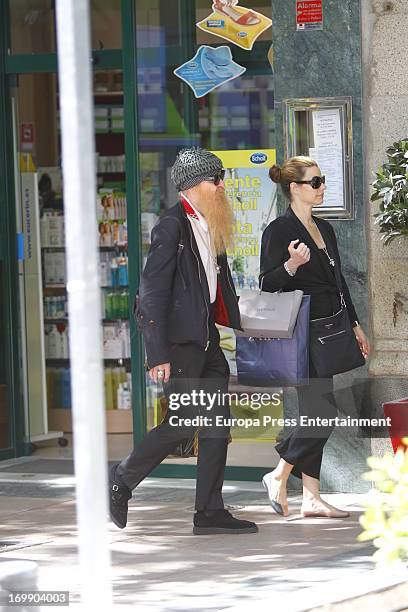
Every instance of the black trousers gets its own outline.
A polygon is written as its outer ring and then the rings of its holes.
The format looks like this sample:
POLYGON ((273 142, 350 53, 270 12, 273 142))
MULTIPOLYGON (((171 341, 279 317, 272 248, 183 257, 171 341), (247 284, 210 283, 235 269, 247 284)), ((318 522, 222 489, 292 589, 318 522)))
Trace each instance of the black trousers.
MULTIPOLYGON (((222 402, 216 402, 209 411, 206 405, 200 401, 197 407, 192 403, 175 410, 169 410, 163 422, 149 432, 135 449, 118 465, 116 473, 129 488, 133 489, 185 439, 193 437, 197 430, 196 426, 183 426, 171 425, 175 417, 181 418, 207 417, 212 419, 212 425, 199 429, 195 510, 215 510, 223 508, 222 490, 227 453, 227 446, 229 427, 215 426, 216 416, 229 418, 229 407, 222 402)), ((219 333, 212 318, 210 318, 209 327, 210 344, 207 351, 195 344, 177 344, 172 346, 170 382, 164 385, 164 390, 168 400, 176 394, 204 391, 218 395, 228 392, 229 366, 219 345, 219 333)))
MULTIPOLYGON (((317 427, 303 425, 299 423, 291 434, 278 443, 275 447, 281 458, 294 466, 291 473, 301 479, 303 473, 319 480, 324 447, 333 430, 333 426, 317 427)), ((338 414, 333 394, 333 377, 323 379, 318 377, 311 363, 309 384, 297 387, 297 391, 299 411, 299 422, 301 415, 312 419, 318 417, 323 418, 333 418, 338 414)))

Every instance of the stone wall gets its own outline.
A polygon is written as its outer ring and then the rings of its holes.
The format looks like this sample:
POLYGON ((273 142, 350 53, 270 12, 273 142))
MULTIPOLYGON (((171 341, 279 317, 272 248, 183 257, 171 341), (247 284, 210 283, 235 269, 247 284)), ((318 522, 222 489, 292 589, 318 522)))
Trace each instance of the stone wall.
POLYGON ((394 142, 408 136, 408 70, 406 52, 406 39, 408 28, 408 0, 362 0, 362 32, 364 97, 365 200, 367 204, 367 214, 366 219, 369 274, 371 331, 374 342, 373 353, 370 363, 370 374, 377 376, 408 376, 408 240, 399 239, 385 247, 380 240, 378 227, 374 225, 373 213, 378 212, 378 208, 369 203, 370 187, 375 172, 386 160, 385 149, 394 142))
POLYGON ((360 0, 323 0, 324 30, 296 32, 296 1, 273 0, 272 4, 276 127, 276 144, 278 163, 283 160, 283 134, 282 101, 287 98, 351 96, 353 120, 353 165, 356 219, 332 221, 338 239, 344 273, 348 283, 358 315, 364 327, 368 328, 366 230, 365 199, 363 195, 362 99, 360 0))
MULTIPOLYGON (((323 0, 324 30, 314 32, 295 32, 295 1, 273 0, 273 39, 275 62, 276 142, 278 162, 283 160, 283 135, 282 102, 285 98, 353 96, 353 138, 355 205, 355 219, 332 221, 338 238, 344 272, 361 322, 371 339, 373 347, 369 368, 335 377, 335 391, 339 406, 347 412, 360 393, 362 404, 369 402, 381 414, 383 401, 408 395, 408 328, 408 241, 399 241, 385 248, 380 241, 378 229, 374 224, 375 207, 370 201, 370 184, 378 167, 386 160, 385 149, 396 140, 408 136, 408 70, 405 50, 408 27, 408 0, 323 0), (368 385, 361 384, 368 373, 376 379, 368 385), (354 380, 354 393, 350 388, 354 380)), ((321 477, 323 490, 364 492, 371 484, 361 479, 361 474, 367 470, 366 458, 372 454, 381 454, 391 448, 388 437, 373 440, 358 437, 358 433, 337 428, 325 448, 321 477)), ((288 409, 293 411, 293 397, 288 394, 288 409)))

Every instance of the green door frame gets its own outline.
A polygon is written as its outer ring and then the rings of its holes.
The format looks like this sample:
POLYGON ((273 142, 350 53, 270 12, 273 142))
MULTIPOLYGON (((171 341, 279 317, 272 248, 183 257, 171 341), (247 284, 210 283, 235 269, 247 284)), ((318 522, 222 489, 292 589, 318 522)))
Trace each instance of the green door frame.
POLYGON ((7 9, 2 2, 1 9, 4 14, 0 15, 0 259, 4 271, 3 284, 0 289, 4 294, 4 321, 6 333, 6 354, 7 382, 8 430, 9 447, 0 450, 0 460, 8 459, 26 454, 27 449, 24 443, 24 407, 20 381, 20 357, 18 333, 19 326, 18 309, 14 307, 18 302, 18 278, 16 273, 18 269, 16 229, 14 181, 13 132, 11 119, 12 115, 10 100, 8 93, 10 83, 6 68, 6 63, 8 44, 8 18, 7 9))
MULTIPOLYGON (((135 295, 140 279, 142 257, 141 252, 141 207, 138 146, 139 139, 137 115, 137 56, 135 0, 122 0, 122 49, 100 50, 91 52, 95 69, 122 69, 124 86, 125 147, 126 157, 126 190, 128 206, 128 247, 133 256, 129 258, 129 287, 130 295, 135 295)), ((7 239, 13 241, 15 235, 14 194, 11 192, 14 178, 12 164, 13 143, 7 131, 11 110, 9 103, 7 76, 31 73, 58 72, 57 53, 41 54, 20 54, 8 55, 9 23, 8 2, 0 3, 0 19, 3 26, 3 44, 0 48, 4 77, 4 94, 0 102, 0 146, 4 142, 4 152, 0 147, 0 179, 5 178, 0 187, 0 207, 2 201, 6 202, 10 222, 0 226, 10 228, 7 239), (4 172, 7 167, 7 177, 2 177, 4 172)), ((134 317, 130 316, 130 325, 132 357, 131 363, 133 388, 132 397, 133 405, 138 407, 133 413, 133 438, 135 444, 142 439, 146 431, 146 404, 144 360, 144 349, 141 337, 137 330, 134 317)), ((196 465, 161 464, 152 472, 152 476, 186 478, 193 478, 196 474, 196 465)), ((225 477, 234 480, 259 480, 268 468, 236 466, 226 466, 225 477)), ((24 417, 22 411, 22 399, 19 398, 19 409, 14 408, 16 416, 15 443, 21 453, 24 427, 24 417)), ((17 303, 17 278, 15 273, 10 275, 13 287, 10 288, 10 316, 14 316, 11 305, 17 303)), ((183 42, 183 47, 169 50, 174 57, 180 58, 180 52, 187 56, 191 52, 193 40, 183 42)), ((187 92, 186 105, 187 116, 191 129, 195 123, 192 111, 192 96, 187 92)), ((261 48, 253 59, 253 72, 258 73, 257 67, 261 59, 265 62, 266 48, 261 48)), ((13 353, 14 373, 18 377, 18 354, 15 349, 13 353)), ((187 10, 183 12, 184 22, 189 15, 190 0, 182 0, 187 10)), ((16 330, 11 343, 14 347, 18 347, 18 339, 16 330)), ((20 388, 18 379, 12 387, 16 396, 20 388)), ((12 329, 18 330, 17 321, 14 321, 12 329)), ((10 262, 16 263, 16 257, 12 258, 10 249, 10 262)), ((17 270, 15 264, 11 269, 17 270)))

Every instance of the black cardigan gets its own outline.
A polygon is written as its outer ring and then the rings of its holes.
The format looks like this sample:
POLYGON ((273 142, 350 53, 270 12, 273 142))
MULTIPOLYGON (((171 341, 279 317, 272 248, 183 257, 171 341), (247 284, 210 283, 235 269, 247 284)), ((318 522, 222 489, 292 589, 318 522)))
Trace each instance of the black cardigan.
MULTIPOLYGON (((291 291, 298 289, 311 296, 310 319, 328 316, 340 310, 340 298, 333 270, 325 253, 318 247, 309 233, 290 207, 285 213, 271 222, 263 232, 262 239, 260 269, 260 283, 263 279, 262 289, 270 292, 281 291, 291 291), (300 267, 292 278, 286 271, 283 265, 290 257, 288 250, 290 242, 297 239, 305 244, 310 248, 310 261, 300 267)), ((352 326, 358 324, 358 319, 347 284, 341 271, 341 263, 335 233, 329 221, 313 216, 324 240, 329 253, 339 267, 342 283, 344 298, 352 326)))

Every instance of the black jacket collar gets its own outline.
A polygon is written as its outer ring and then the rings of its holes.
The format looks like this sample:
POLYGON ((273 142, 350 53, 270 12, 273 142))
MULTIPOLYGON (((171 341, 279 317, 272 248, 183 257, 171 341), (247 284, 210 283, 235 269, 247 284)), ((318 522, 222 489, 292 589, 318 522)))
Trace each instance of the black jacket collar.
MULTIPOLYGON (((328 265, 324 265, 320 255, 320 250, 314 240, 298 217, 296 215, 290 206, 289 206, 283 216, 289 219, 296 228, 300 240, 301 240, 319 255, 319 260, 327 278, 332 285, 337 285, 335 278, 328 265)), ((315 222, 331 255, 334 259, 337 266, 340 266, 340 262, 333 250, 332 242, 324 222, 320 218, 313 216, 315 222)))
MULTIPOLYGON (((318 253, 319 253, 319 248, 303 224, 300 220, 296 215, 290 206, 289 206, 283 216, 291 220, 299 233, 299 239, 302 238, 302 241, 306 243, 307 245, 318 253)), ((313 216, 313 219, 321 233, 325 243, 327 239, 327 233, 325 230, 324 225, 318 217, 313 216)))

